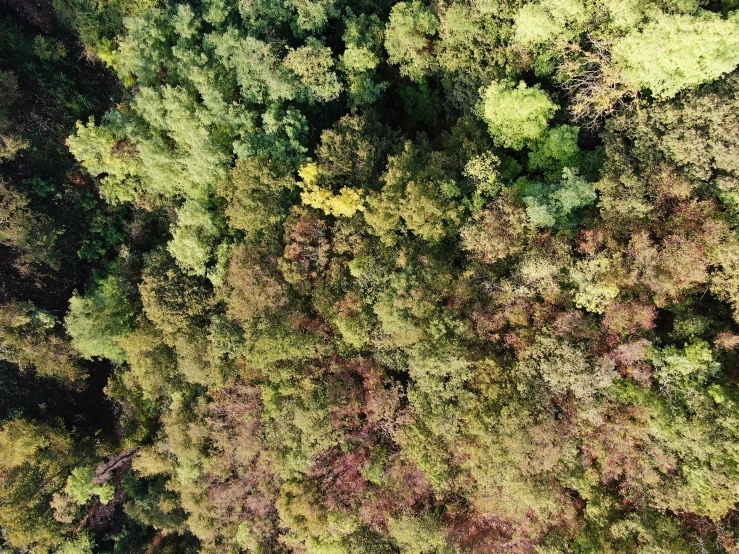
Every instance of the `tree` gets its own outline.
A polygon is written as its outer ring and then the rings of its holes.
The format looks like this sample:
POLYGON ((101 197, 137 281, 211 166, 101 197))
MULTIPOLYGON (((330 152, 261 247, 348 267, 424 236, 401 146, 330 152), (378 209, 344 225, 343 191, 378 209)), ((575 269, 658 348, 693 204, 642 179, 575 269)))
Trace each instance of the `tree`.
POLYGON ((536 86, 530 88, 522 81, 515 88, 502 83, 493 83, 484 90, 480 110, 484 119, 488 124, 496 144, 518 150, 542 136, 547 127, 549 121, 557 110, 557 105, 550 100, 546 93, 536 86))
POLYGON ((231 250, 226 283, 231 290, 229 299, 228 312, 236 320, 247 321, 255 317, 273 315, 288 303, 285 284, 282 280, 277 268, 276 260, 270 258, 267 252, 257 247, 245 245, 240 245, 231 250))
POLYGON ((608 305, 616 299, 620 291, 617 285, 609 281, 608 276, 612 274, 613 269, 611 260, 602 256, 587 260, 581 260, 570 272, 571 277, 578 289, 574 296, 577 306, 591 312, 602 313, 607 309, 608 305))
POLYGON ((211 211, 205 203, 194 200, 188 200, 177 210, 177 225, 172 230, 172 239, 168 244, 168 250, 181 268, 189 274, 203 276, 207 274, 209 264, 217 250, 215 243, 221 235, 223 221, 211 211))
POLYGON ((0 178, 0 244, 16 249, 20 252, 18 263, 23 267, 44 264, 58 269, 60 260, 55 248, 57 239, 62 232, 55 228, 54 222, 44 214, 35 212, 31 209, 29 198, 23 193, 14 189, 7 183, 0 178))
POLYGON ((65 319, 65 326, 72 339, 72 346, 86 358, 103 357, 120 364, 125 358, 125 354, 117 340, 126 336, 133 330, 138 308, 135 301, 136 290, 125 278, 117 273, 117 267, 113 266, 109 275, 97 283, 85 297, 75 295, 70 300, 69 311, 65 319))
POLYGON ((73 440, 66 432, 55 426, 37 423, 19 418, 4 423, 0 429, 0 485, 3 501, 0 505, 0 522, 5 540, 15 548, 49 549, 62 544, 65 527, 53 519, 50 502, 53 493, 62 489, 76 459, 73 440))
POLYGON ((284 61, 284 65, 295 73, 306 90, 306 96, 309 101, 329 101, 337 98, 341 90, 341 86, 336 75, 331 70, 334 65, 331 50, 314 40, 309 40, 306 45, 290 51, 284 61))
POLYGON ((138 173, 138 154, 136 148, 123 138, 117 137, 109 127, 95 125, 93 118, 85 125, 78 121, 76 133, 67 139, 67 144, 71 152, 86 168, 93 175, 104 175, 101 182, 101 194, 112 202, 123 202, 133 200, 137 195, 139 187, 135 178, 138 173))
POLYGON ((424 514, 420 516, 404 515, 398 518, 391 518, 389 524, 389 531, 401 550, 402 554, 445 554, 453 552, 452 548, 448 545, 438 519, 432 514, 424 514))
POLYGON ((322 210, 327 215, 332 215, 338 217, 350 217, 359 211, 364 211, 363 198, 362 192, 352 188, 342 187, 337 195, 328 190, 320 188, 316 183, 318 175, 318 166, 314 164, 309 164, 301 169, 300 173, 302 180, 301 186, 304 190, 301 194, 301 200, 303 204, 322 210))
POLYGON ((229 180, 222 185, 221 192, 228 202, 225 211, 230 227, 247 231, 247 240, 258 240, 269 237, 281 230, 281 225, 287 214, 287 208, 291 191, 295 186, 293 178, 288 174, 286 169, 263 161, 255 157, 251 157, 244 159, 239 159, 231 172, 229 180))
POLYGON ((522 378, 519 387, 523 390, 529 390, 535 380, 539 377, 554 394, 570 393, 580 400, 588 400, 599 390, 610 385, 615 377, 612 364, 609 360, 593 360, 584 355, 583 351, 550 335, 541 335, 536 338, 533 346, 525 352, 523 358, 516 367, 522 378))
POLYGON ((736 37, 739 30, 739 14, 734 12, 726 19, 709 12, 702 12, 698 16, 661 14, 640 30, 633 30, 627 35, 615 41, 612 51, 615 63, 622 69, 624 79, 635 86, 649 89, 656 98, 663 99, 674 97, 681 90, 712 81, 733 70, 739 63, 739 55, 736 51, 736 37))
POLYGON ((73 386, 80 384, 85 379, 85 372, 73 350, 65 338, 58 320, 47 312, 38 309, 32 304, 28 302, 23 303, 17 302, 0 307, 0 339, 2 346, 0 350, 0 358, 17 364, 21 370, 33 368, 39 375, 56 379, 65 384, 73 386))
POLYGON ((184 273, 175 263, 172 257, 162 250, 158 250, 149 254, 145 261, 146 265, 139 288, 144 314, 164 335, 166 342, 171 342, 181 333, 186 332, 193 321, 196 326, 206 322, 213 305, 211 288, 204 279, 184 273))
POLYGON ((586 4, 577 0, 543 0, 545 1, 527 3, 521 7, 515 17, 515 43, 531 48, 552 43, 572 41, 586 28, 586 24, 591 17, 591 13, 586 4))
POLYGON ((30 144, 19 136, 12 132, 12 114, 16 105, 21 98, 20 92, 16 76, 12 72, 0 70, 0 108, 0 161, 8 160, 12 161, 18 152, 30 144))
POLYGON ((529 170, 539 171, 552 180, 558 179, 565 168, 576 168, 580 161, 580 150, 577 143, 578 142, 579 128, 574 126, 562 125, 549 129, 544 137, 534 145, 528 157, 529 170))
POLYGON ((529 236, 527 213, 521 208, 514 205, 503 196, 487 207, 476 214, 474 219, 461 229, 461 234, 464 248, 486 263, 493 263, 508 256, 517 254, 523 250, 529 236))
POLYGON ((462 207, 456 200, 461 194, 456 182, 454 173, 450 171, 445 157, 439 153, 432 152, 427 142, 422 140, 417 145, 409 141, 405 145, 404 150, 399 155, 389 157, 386 171, 382 178, 384 185, 381 192, 368 197, 368 207, 364 216, 376 235, 389 244, 393 244, 397 239, 397 233, 407 230, 421 238, 430 242, 438 242, 455 230, 461 219, 462 207))
POLYGON ((382 54, 383 34, 383 24, 376 15, 361 14, 353 19, 345 19, 346 29, 343 38, 346 48, 340 59, 339 68, 346 74, 348 82, 347 90, 350 106, 354 108, 365 105, 370 105, 377 101, 387 86, 387 82, 378 82, 376 75, 376 69, 380 63, 382 54))
POLYGON ((593 186, 578 175, 576 170, 565 168, 562 173, 562 181, 554 187, 538 184, 524 184, 524 200, 527 215, 532 225, 540 227, 552 227, 556 225, 560 227, 572 227, 575 223, 573 216, 577 211, 593 203, 598 198, 593 186))
POLYGON ((76 467, 71 473, 67 479, 67 483, 64 489, 64 493, 70 496, 75 503, 82 505, 86 504, 93 496, 97 496, 102 504, 106 504, 111 501, 115 492, 115 488, 110 483, 94 483, 95 473, 91 467, 76 467))
POLYGON ((415 81, 420 81, 431 72, 435 65, 435 59, 431 51, 431 38, 438 32, 439 24, 437 18, 428 7, 418 0, 411 2, 400 2, 394 5, 391 11, 389 22, 385 34, 385 47, 387 51, 389 62, 400 66, 401 74, 415 81))

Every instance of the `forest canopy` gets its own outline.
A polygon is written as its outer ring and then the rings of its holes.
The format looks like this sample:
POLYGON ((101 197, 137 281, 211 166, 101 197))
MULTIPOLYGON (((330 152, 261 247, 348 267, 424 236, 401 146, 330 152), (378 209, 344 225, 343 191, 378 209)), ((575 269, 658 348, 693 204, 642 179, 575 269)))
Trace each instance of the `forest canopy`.
POLYGON ((498 554, 732 554, 739 548, 739 7, 735 0, 250 0, 44 0, 38 3, 9 0, 0 9, 0 552, 11 554, 498 554))

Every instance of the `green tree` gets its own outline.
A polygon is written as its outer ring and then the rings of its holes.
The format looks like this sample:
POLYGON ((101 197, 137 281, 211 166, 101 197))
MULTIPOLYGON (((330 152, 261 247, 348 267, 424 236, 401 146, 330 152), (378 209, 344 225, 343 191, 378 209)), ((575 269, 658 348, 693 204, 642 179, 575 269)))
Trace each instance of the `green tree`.
POLYGON ((67 480, 64 492, 71 497, 74 502, 83 505, 89 501, 93 496, 97 496, 102 505, 111 502, 116 489, 109 483, 98 484, 94 482, 95 475, 93 469, 89 467, 77 467, 72 471, 67 480))
POLYGON ((37 423, 23 419, 15 419, 4 423, 0 430, 0 483, 3 501, 0 505, 0 522, 5 540, 15 548, 29 548, 48 550, 62 543, 65 527, 54 520, 50 503, 53 493, 63 489, 68 474, 76 461, 73 441, 66 432, 54 426, 37 423))
POLYGON ((557 105, 550 100, 546 93, 536 86, 530 88, 522 81, 514 88, 502 83, 493 83, 484 90, 480 110, 484 120, 489 124, 490 132, 496 143, 509 148, 520 149, 538 139, 542 136, 547 128, 548 122, 557 110, 557 105))
POLYGON ((383 25, 379 18, 375 15, 360 14, 357 18, 345 19, 346 28, 343 37, 346 47, 340 59, 339 67, 345 74, 347 78, 347 90, 350 106, 354 108, 375 103, 387 87, 387 83, 379 81, 376 75, 376 68, 380 65, 382 54, 383 36, 383 25))
POLYGON ((38 309, 31 303, 14 302, 0 307, 0 339, 2 346, 0 350, 0 358, 17 364, 22 370, 32 368, 41 376, 54 378, 67 385, 79 384, 85 377, 85 372, 72 348, 65 338, 58 320, 49 313, 38 309))
POLYGON ((525 196, 523 200, 526 206, 526 212, 530 222, 535 226, 542 227, 552 227, 556 225, 562 227, 572 226, 574 222, 573 216, 576 211, 593 203, 598 198, 593 185, 579 176, 576 171, 570 168, 565 168, 562 173, 562 180, 558 185, 552 186, 537 184, 527 184, 523 186, 525 196))
POLYGON ((415 81, 420 81, 434 69, 436 61, 432 52, 431 38, 437 33, 439 26, 438 20, 431 10, 418 0, 411 2, 400 2, 394 5, 391 11, 389 22, 385 32, 385 47, 387 51, 389 62, 400 66, 401 74, 415 81))
POLYGON ((308 100, 325 102, 336 99, 341 91, 341 87, 337 75, 331 70, 334 64, 331 50, 314 40, 310 40, 306 45, 290 51, 284 61, 284 65, 295 73, 303 86, 305 87, 308 100))
POLYGON ((108 276, 95 284, 86 297, 76 295, 71 298, 69 311, 65 319, 65 326, 68 333, 72 338, 72 346, 86 358, 103 357, 120 364, 125 358, 124 351, 117 340, 125 337, 133 330, 138 309, 135 300, 137 290, 122 276, 117 273, 115 265, 108 276))
POLYGON ((736 38, 739 31, 739 15, 735 12, 725 19, 709 12, 703 12, 698 16, 662 14, 639 30, 634 30, 614 43, 612 52, 615 62, 622 69, 625 80, 637 87, 649 89, 655 97, 662 99, 674 97, 681 90, 714 80, 732 71, 739 63, 739 55, 736 48, 736 38))
POLYGON ((221 193, 228 202, 225 211, 230 227, 247 231, 247 241, 265 239, 276 233, 281 232, 281 225, 287 215, 291 189, 295 187, 294 180, 285 169, 251 157, 246 159, 238 159, 230 175, 230 179, 221 187, 221 193))
POLYGON ((0 244, 19 250, 20 254, 18 262, 21 266, 30 266, 42 264, 58 269, 60 261, 56 246, 57 239, 62 233, 55 225, 51 218, 42 213, 35 212, 30 206, 31 202, 27 195, 13 188, 0 178, 0 244))

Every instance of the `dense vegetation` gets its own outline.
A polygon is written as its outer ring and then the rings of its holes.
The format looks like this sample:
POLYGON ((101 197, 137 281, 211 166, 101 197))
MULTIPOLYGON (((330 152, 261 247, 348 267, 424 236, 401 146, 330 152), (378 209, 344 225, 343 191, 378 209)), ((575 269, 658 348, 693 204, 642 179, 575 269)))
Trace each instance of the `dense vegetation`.
POLYGON ((283 0, 203 0, 181 3, 158 0, 11 0, 0 12, 0 553, 20 553, 511 554, 736 553, 739 545, 739 17, 736 0, 283 0))

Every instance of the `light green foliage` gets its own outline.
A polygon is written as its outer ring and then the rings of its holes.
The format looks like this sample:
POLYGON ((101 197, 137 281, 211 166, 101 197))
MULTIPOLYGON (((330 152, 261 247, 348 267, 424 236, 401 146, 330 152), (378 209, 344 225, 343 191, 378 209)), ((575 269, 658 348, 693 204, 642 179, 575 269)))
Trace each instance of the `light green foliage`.
POLYGON ((137 310, 132 300, 136 290, 123 277, 117 274, 115 266, 109 275, 97 283, 85 297, 74 295, 70 300, 69 311, 65 319, 65 327, 72 339, 72 344, 87 360, 96 357, 106 358, 120 364, 125 358, 124 352, 117 340, 126 336, 133 330, 137 310))
POLYGON ((140 83, 146 85, 154 83, 161 66, 162 61, 169 55, 172 28, 167 19, 169 14, 159 9, 154 9, 126 21, 126 33, 118 49, 117 66, 120 73, 125 77, 134 78, 140 83))
POLYGON ((671 346, 654 353, 653 362, 657 368, 656 375, 662 386, 678 389, 683 389, 687 387, 696 387, 704 385, 706 381, 720 370, 720 366, 714 359, 709 345, 703 341, 698 340, 685 345, 682 349, 671 346))
POLYGON ((244 355, 246 362, 253 367, 268 366, 280 362, 292 362, 314 358, 326 353, 328 346, 325 340, 320 337, 296 328, 284 319, 275 319, 271 320, 257 319, 244 324, 244 339, 247 346, 244 355))
POLYGON ((640 30, 635 30, 615 42, 612 52, 616 64, 622 68, 624 79, 635 86, 649 89, 655 97, 662 99, 674 97, 681 90, 714 80, 731 71, 739 64, 739 13, 733 13, 725 19, 708 12, 703 12, 698 16, 661 14, 640 30))
POLYGON ((455 78, 461 79, 463 74, 468 72, 476 77, 475 82, 484 75, 500 75, 506 69, 509 55, 504 46, 503 42, 511 32, 510 22, 505 20, 505 10, 488 9, 486 2, 478 1, 466 5, 454 3, 443 11, 440 18, 439 39, 436 48, 436 55, 440 68, 444 71, 455 73, 455 78))
POLYGON ((562 271, 571 261, 565 252, 556 252, 551 254, 536 252, 529 252, 522 257, 519 268, 519 275, 521 283, 526 289, 519 289, 538 294, 545 298, 555 297, 560 292, 560 278, 562 271))
POLYGON ((400 2, 394 5, 391 11, 389 23, 385 33, 385 47, 387 51, 389 62, 400 66, 401 74, 415 81, 420 81, 434 69, 435 59, 431 50, 431 39, 438 31, 439 23, 436 17, 427 6, 418 0, 412 2, 400 2))
POLYGON ((341 90, 341 86, 335 73, 331 71, 334 64, 331 51, 328 47, 322 46, 319 42, 312 40, 305 45, 289 52, 284 61, 284 65, 295 73, 306 90, 306 95, 309 100, 316 101, 329 101, 337 98, 341 90))
POLYGON ((197 93, 180 86, 166 85, 160 88, 142 87, 132 104, 137 112, 150 125, 150 133, 135 140, 143 166, 142 171, 145 177, 145 184, 151 188, 148 192, 156 192, 168 196, 181 195, 188 198, 203 199, 226 174, 226 164, 230 159, 230 153, 220 141, 227 141, 230 137, 223 130, 218 128, 215 114, 197 102, 197 93))
POLYGON ((383 32, 383 24, 375 14, 369 16, 362 14, 358 17, 345 20, 346 28, 343 38, 346 48, 340 59, 339 67, 347 76, 347 89, 350 105, 354 107, 372 104, 376 102, 388 84, 380 82, 375 75, 382 56, 383 32))
POLYGON ((92 537, 88 533, 83 533, 73 539, 65 542, 60 548, 55 551, 56 554, 93 554, 95 546, 95 543, 92 537))
POLYGON ((300 29, 315 32, 322 30, 325 26, 330 18, 338 15, 337 4, 337 0, 293 0, 292 3, 298 14, 297 25, 300 29))
POLYGON ((115 136, 108 126, 96 126, 92 118, 84 125, 78 121, 76 134, 69 137, 67 143, 71 152, 86 168, 92 175, 100 175, 105 174, 101 181, 101 192, 108 201, 115 202, 125 202, 134 199, 136 195, 136 190, 129 182, 138 172, 138 163, 136 151, 125 140, 115 136))
POLYGON ((490 152, 486 152, 469 160, 464 168, 464 175, 475 183, 476 187, 476 196, 475 200, 478 202, 488 198, 494 197, 499 191, 501 187, 499 169, 500 163, 500 159, 490 152))
POLYGON ((349 90, 355 105, 368 104, 374 103, 378 98, 385 87, 380 83, 376 83, 372 77, 374 70, 379 64, 379 59, 374 53, 365 48, 352 45, 348 45, 341 59, 342 69, 348 74, 350 81, 349 90))
POLYGON ((424 514, 420 516, 410 516, 402 515, 397 518, 390 518, 389 529, 390 534, 398 545, 402 554, 450 554, 454 551, 447 543, 444 533, 433 514, 424 514))
POLYGON ((493 83, 484 90, 480 110, 483 117, 488 124, 496 144, 515 149, 520 149, 541 137, 546 130, 548 122, 557 110, 557 106, 548 97, 546 93, 537 86, 530 88, 522 81, 515 88, 502 83, 493 83))
POLYGON ((232 28, 223 34, 215 34, 209 37, 209 41, 215 49, 215 54, 226 69, 233 71, 237 82, 245 99, 250 102, 264 102, 269 99, 277 100, 293 98, 297 92, 297 79, 285 68, 279 66, 276 53, 270 45, 254 38, 240 34, 232 28))
POLYGON ((581 260, 570 271, 570 276, 577 287, 574 296, 577 306, 593 313, 603 313, 605 309, 619 294, 619 287, 608 280, 612 262, 603 256, 588 260, 581 260))
POLYGON ((315 34, 319 35, 331 19, 339 15, 339 7, 336 0, 290 0, 277 4, 268 0, 256 0, 247 4, 240 4, 234 5, 224 1, 225 6, 217 4, 213 11, 218 14, 218 23, 222 23, 226 15, 222 13, 227 9, 236 9, 244 20, 244 24, 256 35, 267 35, 283 25, 287 25, 295 36, 302 37, 308 34, 315 34))
POLYGON ((196 200, 188 200, 177 210, 177 225, 172 232, 172 239, 167 246, 169 251, 183 270, 194 275, 205 275, 208 263, 212 257, 216 239, 221 235, 222 223, 204 203, 196 200))
POLYGON ((573 41, 577 35, 585 29, 585 25, 591 17, 591 8, 585 3, 580 0, 543 0, 539 2, 528 2, 520 9, 515 18, 515 32, 514 39, 516 43, 531 48, 553 42, 573 41))
POLYGON ((106 504, 111 501, 115 492, 115 488, 110 483, 97 484, 93 482, 95 475, 93 469, 89 467, 76 467, 68 477, 64 492, 70 496, 77 504, 83 505, 87 503, 93 496, 97 496, 99 500, 102 504, 106 504))

